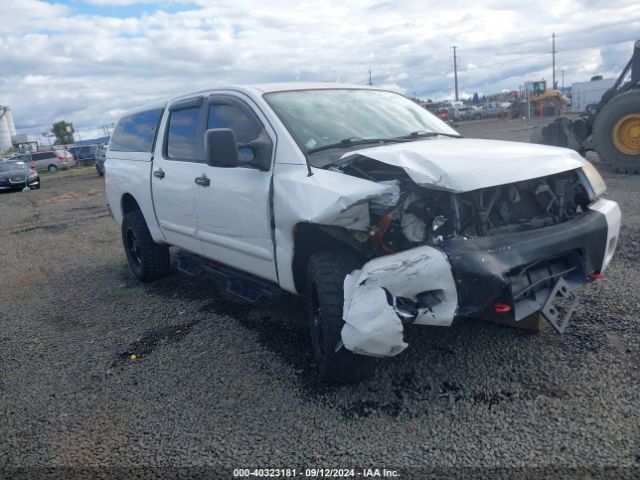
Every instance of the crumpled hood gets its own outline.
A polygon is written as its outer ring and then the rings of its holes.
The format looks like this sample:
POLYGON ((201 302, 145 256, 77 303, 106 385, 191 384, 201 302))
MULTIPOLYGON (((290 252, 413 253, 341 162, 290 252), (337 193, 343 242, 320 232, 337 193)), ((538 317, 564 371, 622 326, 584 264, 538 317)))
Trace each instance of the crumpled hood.
POLYGON ((391 165, 403 168, 412 180, 422 186, 459 192, 463 192, 545 176, 582 167, 584 161, 580 155, 569 149, 525 143, 476 139, 439 138, 386 145, 349 152, 341 158, 347 158, 354 155, 361 155, 391 165))

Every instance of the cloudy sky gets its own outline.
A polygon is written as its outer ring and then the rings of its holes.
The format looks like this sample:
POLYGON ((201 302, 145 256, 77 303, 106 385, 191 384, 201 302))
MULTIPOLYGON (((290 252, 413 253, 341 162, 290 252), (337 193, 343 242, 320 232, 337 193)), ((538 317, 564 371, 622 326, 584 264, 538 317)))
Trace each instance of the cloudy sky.
POLYGON ((587 80, 593 75, 615 76, 627 62, 635 39, 640 39, 640 3, 636 0, 567 0, 539 1, 491 0, 473 3, 468 1, 380 0, 234 0, 230 1, 184 0, 0 0, 0 104, 11 106, 18 131, 38 133, 49 129, 52 122, 61 119, 73 122, 84 138, 101 133, 101 125, 114 123, 122 111, 156 98, 224 84, 278 81, 318 81, 366 83, 371 68, 373 83, 423 98, 439 99, 453 96, 452 45, 458 46, 460 91, 463 96, 517 88, 526 80, 551 79, 551 32, 557 32, 557 80, 561 83, 561 69, 565 69, 565 85, 587 80))

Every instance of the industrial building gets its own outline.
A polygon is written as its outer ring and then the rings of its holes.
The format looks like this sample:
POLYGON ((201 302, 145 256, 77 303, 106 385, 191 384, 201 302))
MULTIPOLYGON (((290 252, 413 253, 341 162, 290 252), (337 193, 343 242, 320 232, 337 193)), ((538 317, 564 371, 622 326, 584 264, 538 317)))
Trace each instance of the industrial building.
POLYGON ((16 133, 16 131, 12 113, 9 107, 0 105, 0 154, 1 154, 11 149, 13 145, 12 138, 16 133))

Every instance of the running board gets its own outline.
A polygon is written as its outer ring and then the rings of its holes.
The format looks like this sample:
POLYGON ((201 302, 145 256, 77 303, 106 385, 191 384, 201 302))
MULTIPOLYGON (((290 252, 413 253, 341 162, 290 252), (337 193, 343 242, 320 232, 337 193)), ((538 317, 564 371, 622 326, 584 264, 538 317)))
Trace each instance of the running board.
POLYGON ((214 275, 226 280, 228 293, 247 303, 256 303, 260 298, 273 299, 283 296, 283 291, 276 285, 267 281, 236 270, 222 264, 195 254, 181 250, 176 253, 177 269, 181 272, 193 277, 197 277, 204 273, 214 275))

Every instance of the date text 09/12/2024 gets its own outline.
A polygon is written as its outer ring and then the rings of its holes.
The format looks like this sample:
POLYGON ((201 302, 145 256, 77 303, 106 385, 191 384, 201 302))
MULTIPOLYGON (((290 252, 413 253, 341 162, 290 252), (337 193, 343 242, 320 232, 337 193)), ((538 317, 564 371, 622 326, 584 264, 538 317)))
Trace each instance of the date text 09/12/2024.
POLYGON ((399 478, 399 473, 395 470, 374 468, 358 469, 348 468, 344 469, 320 468, 308 468, 304 469, 286 468, 259 468, 255 469, 233 469, 233 478, 251 478, 281 477, 288 478, 297 477, 320 478, 399 478))

